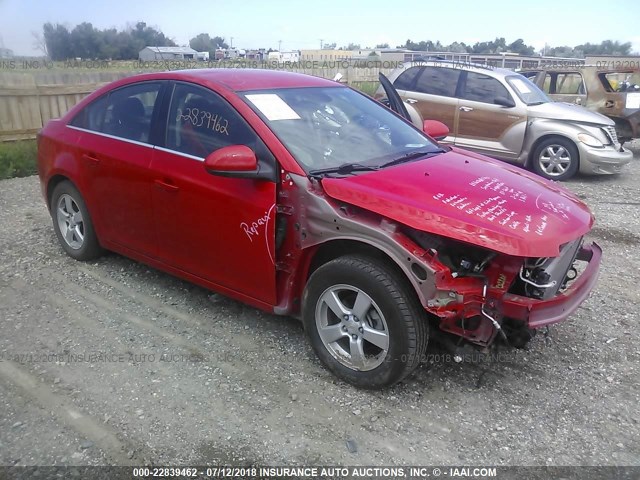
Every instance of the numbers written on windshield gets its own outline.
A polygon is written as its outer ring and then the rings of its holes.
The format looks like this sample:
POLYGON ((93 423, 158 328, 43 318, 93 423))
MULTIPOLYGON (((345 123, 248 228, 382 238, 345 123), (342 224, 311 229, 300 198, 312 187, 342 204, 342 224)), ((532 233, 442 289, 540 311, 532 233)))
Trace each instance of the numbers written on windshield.
POLYGON ((204 126, 208 129, 229 136, 228 125, 229 127, 229 121, 223 117, 217 114, 195 108, 186 108, 184 114, 182 109, 178 109, 176 121, 181 121, 180 120, 191 123, 195 127, 200 127, 204 126))

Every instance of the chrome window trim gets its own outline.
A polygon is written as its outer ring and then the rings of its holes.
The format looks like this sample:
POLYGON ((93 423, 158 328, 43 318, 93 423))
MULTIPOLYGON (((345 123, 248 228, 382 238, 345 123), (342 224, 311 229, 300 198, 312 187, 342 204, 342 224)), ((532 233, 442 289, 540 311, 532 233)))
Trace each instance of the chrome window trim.
POLYGON ((66 127, 75 130, 92 134, 137 145, 153 149, 156 149, 168 153, 174 154, 182 157, 201 162, 204 162, 205 158, 195 156, 174 150, 169 149, 151 144, 128 139, 96 131, 86 129, 70 125, 66 125, 66 127))
POLYGON ((204 162, 204 158, 188 154, 174 150, 163 147, 157 146, 155 146, 155 149, 168 153, 174 154, 180 156, 197 161, 202 162, 204 162))
POLYGON ((125 142, 133 144, 150 148, 154 148, 154 145, 147 143, 133 140, 108 134, 101 132, 87 129, 67 124, 66 127, 75 130, 93 134, 104 137, 125 142))

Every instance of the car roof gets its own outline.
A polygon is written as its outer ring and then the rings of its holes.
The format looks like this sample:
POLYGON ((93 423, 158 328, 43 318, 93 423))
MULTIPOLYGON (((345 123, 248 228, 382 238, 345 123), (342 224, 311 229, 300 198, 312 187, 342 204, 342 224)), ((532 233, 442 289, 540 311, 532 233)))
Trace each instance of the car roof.
POLYGON ((402 70, 406 70, 413 67, 422 66, 433 66, 446 68, 446 67, 485 74, 501 78, 514 75, 517 72, 504 68, 496 67, 465 61, 437 60, 426 60, 424 61, 420 61, 408 62, 403 65, 402 70))
POLYGON ((215 68, 211 69, 195 69, 143 74, 127 77, 127 83, 138 81, 159 80, 180 80, 189 81, 213 87, 220 86, 233 91, 263 90, 281 88, 312 87, 338 87, 343 85, 333 81, 313 76, 291 72, 277 70, 255 69, 215 68))

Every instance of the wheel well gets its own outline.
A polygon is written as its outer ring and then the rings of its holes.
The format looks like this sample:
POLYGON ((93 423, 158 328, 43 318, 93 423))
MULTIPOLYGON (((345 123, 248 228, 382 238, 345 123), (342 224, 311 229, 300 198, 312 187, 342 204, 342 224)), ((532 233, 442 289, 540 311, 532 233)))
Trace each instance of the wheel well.
POLYGON ((309 265, 306 281, 316 269, 328 262, 342 256, 358 254, 380 261, 393 270, 410 285, 410 283, 405 273, 391 257, 380 249, 365 243, 353 240, 333 240, 320 245, 314 254, 309 265))
POLYGON ((58 184, 64 181, 70 181, 70 179, 63 175, 55 175, 49 179, 47 186, 46 194, 47 204, 50 209, 52 196, 54 190, 58 184))
POLYGON ((533 163, 534 159, 534 155, 539 145, 543 142, 550 139, 556 138, 568 141, 576 147, 577 155, 578 167, 580 164, 580 154, 576 144, 573 140, 563 135, 557 134, 549 134, 541 137, 536 140, 533 144, 530 151, 528 160, 527 167, 531 167, 533 163))

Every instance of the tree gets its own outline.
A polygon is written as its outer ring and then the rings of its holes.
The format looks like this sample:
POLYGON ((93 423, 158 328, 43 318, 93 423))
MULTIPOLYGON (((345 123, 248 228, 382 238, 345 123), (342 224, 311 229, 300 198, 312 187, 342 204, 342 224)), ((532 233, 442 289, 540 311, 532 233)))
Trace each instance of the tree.
POLYGON ((43 25, 43 36, 45 40, 47 50, 52 60, 64 60, 72 57, 70 35, 68 30, 64 25, 56 24, 55 27, 52 23, 48 22, 43 25))
POLYGON ((575 50, 580 51, 585 55, 630 55, 632 46, 631 42, 621 43, 617 41, 606 40, 598 44, 594 44, 588 43, 576 46, 575 50))
POLYGON ((453 43, 449 45, 444 48, 444 51, 458 53, 468 53, 470 49, 464 42, 453 42, 453 43))
POLYGON ((43 34, 39 33, 36 31, 32 31, 31 33, 34 40, 33 47, 37 50, 41 51, 45 57, 46 57, 50 56, 48 54, 46 42, 44 38, 43 34))
POLYGON ((421 51, 442 51, 444 48, 440 41, 433 42, 429 40, 430 41, 421 41, 417 43, 412 42, 409 38, 403 47, 410 50, 421 51))
POLYGON ((479 42, 475 43, 471 49, 470 53, 481 54, 488 54, 505 52, 507 50, 506 41, 502 36, 501 38, 497 38, 493 41, 489 42, 479 42))
POLYGON ((523 39, 519 38, 507 46, 507 51, 514 53, 517 53, 521 55, 534 55, 535 51, 534 47, 528 46, 524 43, 523 39))
POLYGON ((574 49, 574 47, 566 46, 561 46, 557 47, 547 47, 539 52, 547 56, 560 57, 577 58, 581 56, 579 52, 574 49))
POLYGON ((114 29, 101 30, 94 28, 91 23, 84 22, 76 26, 70 31, 63 25, 48 22, 43 25, 43 34, 44 48, 52 60, 64 60, 78 57, 86 59, 136 59, 140 50, 147 46, 176 46, 175 42, 153 27, 149 27, 143 22, 138 22, 134 26, 122 31, 114 29))
POLYGON ((350 43, 345 47, 345 50, 361 50, 361 48, 360 44, 350 43))
POLYGON ((216 46, 216 48, 220 48, 224 49, 229 48, 229 45, 225 42, 224 38, 219 36, 215 36, 212 40, 216 46))
POLYGON ((337 49, 336 48, 336 44, 335 42, 333 43, 328 43, 323 45, 322 49, 329 50, 337 49))
POLYGON ((214 57, 216 49, 223 48, 228 48, 228 45, 225 43, 223 38, 218 36, 212 38, 206 33, 200 33, 195 37, 191 39, 189 43, 190 47, 197 51, 202 52, 209 52, 211 57, 214 57))
POLYGON ((390 48, 388 43, 380 43, 382 44, 378 44, 374 47, 377 49, 386 49, 390 48))
POLYGON ((85 59, 93 59, 99 57, 101 42, 100 33, 95 29, 91 23, 83 22, 75 27, 70 34, 70 39, 73 55, 75 57, 79 57, 85 59))

